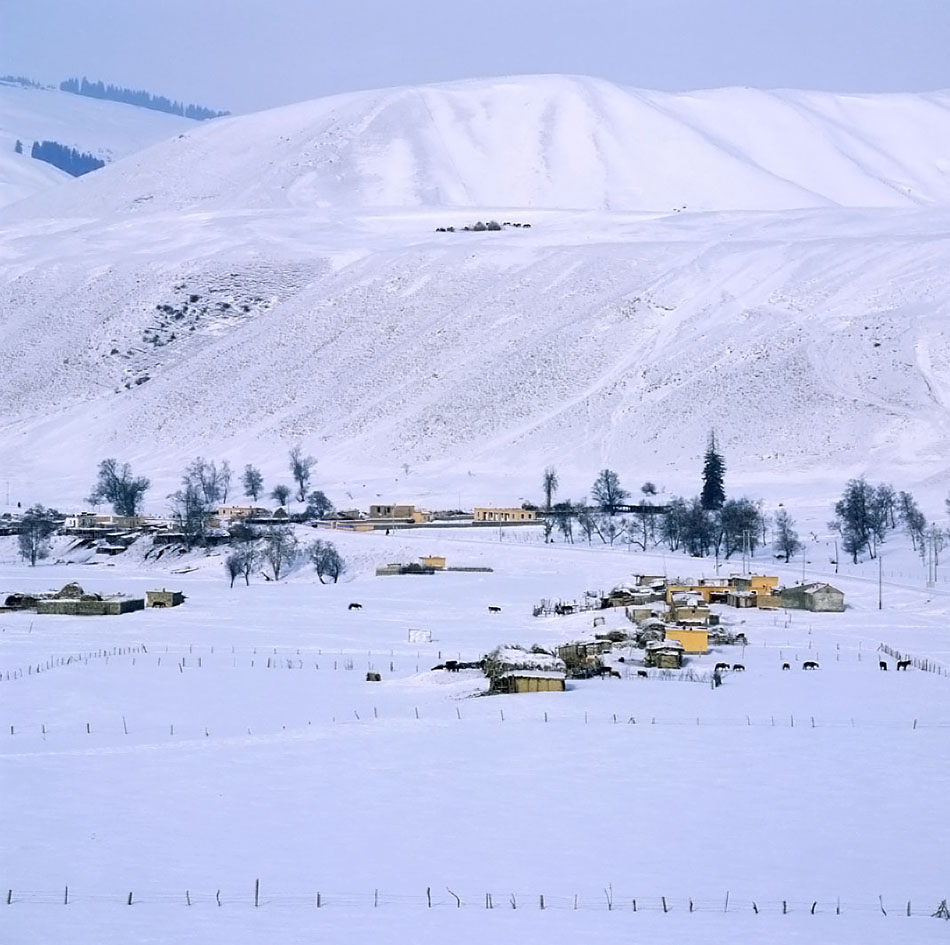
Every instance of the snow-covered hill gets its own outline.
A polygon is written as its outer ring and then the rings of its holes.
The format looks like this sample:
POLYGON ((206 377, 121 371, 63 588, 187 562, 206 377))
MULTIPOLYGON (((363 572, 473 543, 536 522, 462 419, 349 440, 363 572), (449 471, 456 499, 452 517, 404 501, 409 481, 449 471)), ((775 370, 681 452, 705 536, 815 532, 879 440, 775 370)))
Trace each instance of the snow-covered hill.
POLYGON ((402 208, 499 206, 564 209, 644 210, 775 209, 832 206, 915 206, 950 200, 950 94, 855 95, 735 88, 680 94, 631 90, 591 78, 538 76, 346 94, 203 125, 127 162, 74 199, 72 206, 78 213, 90 194, 113 211, 137 208, 143 200, 164 211, 290 207, 402 208))
POLYGON ((107 161, 113 161, 195 126, 196 122, 184 118, 113 102, 94 99, 45 88, 27 88, 0 81, 0 207, 73 179, 52 166, 29 157, 30 148, 34 140, 52 140, 107 161), (13 148, 17 139, 22 142, 25 154, 16 154, 13 148))
POLYGON ((716 427, 736 481, 839 480, 861 470, 944 485, 949 462, 950 347, 943 315, 950 303, 950 109, 950 95, 855 96, 734 89, 683 95, 634 92, 589 79, 534 77, 342 96, 205 125, 0 213, 0 351, 0 466, 49 501, 85 495, 95 462, 107 454, 130 460, 169 492, 185 460, 201 452, 285 476, 286 444, 299 441, 321 459, 320 480, 328 485, 414 469, 405 497, 457 495, 467 477, 481 477, 466 500, 508 500, 536 492, 539 469, 555 462, 568 493, 577 498, 604 464, 681 488, 694 481, 708 429, 716 427), (492 218, 533 225, 494 232, 434 232, 492 218))

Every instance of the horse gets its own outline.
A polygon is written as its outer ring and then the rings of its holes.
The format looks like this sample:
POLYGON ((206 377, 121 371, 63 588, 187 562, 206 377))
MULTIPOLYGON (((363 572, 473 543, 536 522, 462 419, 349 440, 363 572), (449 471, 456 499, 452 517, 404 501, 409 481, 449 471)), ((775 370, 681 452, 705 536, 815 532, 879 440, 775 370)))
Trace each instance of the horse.
POLYGON ((490 605, 489 604, 488 609, 488 613, 500 613, 502 609, 500 606, 490 605))

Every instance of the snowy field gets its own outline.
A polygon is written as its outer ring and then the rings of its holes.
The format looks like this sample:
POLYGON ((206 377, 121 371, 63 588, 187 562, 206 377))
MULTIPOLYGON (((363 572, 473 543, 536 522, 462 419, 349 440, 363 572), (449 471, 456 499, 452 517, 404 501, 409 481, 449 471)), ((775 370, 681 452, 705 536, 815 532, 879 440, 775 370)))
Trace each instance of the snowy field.
MULTIPOLYGON (((76 579, 88 590, 130 593, 165 586, 189 595, 182 607, 100 619, 0 613, 0 743, 5 816, 1 881, 4 943, 334 941, 416 941, 423 936, 468 943, 508 934, 529 942, 617 941, 917 943, 946 940, 948 925, 929 916, 947 894, 949 676, 928 671, 880 672, 879 643, 950 667, 950 584, 925 589, 914 559, 891 550, 879 611, 876 562, 828 575, 849 597, 844 615, 718 610, 748 635, 748 647, 724 647, 689 662, 699 681, 637 675, 625 662, 621 678, 572 682, 567 692, 479 698, 487 683, 478 672, 430 672, 444 658, 476 659, 499 643, 552 645, 592 633, 592 614, 534 619, 530 607, 543 597, 573 599, 647 570, 696 577, 713 574, 713 562, 582 546, 544 545, 532 528, 333 536, 354 568, 344 583, 324 587, 305 569, 280 582, 229 587, 217 556, 182 561, 198 569, 178 576, 145 564, 133 550, 108 565, 52 564, 30 569, 14 563, 12 539, 0 539, 0 591, 47 590, 76 579), (491 566, 494 572, 375 577, 373 564, 445 553, 450 564, 491 566), (746 665, 714 690, 705 679, 719 660, 746 665), (430 644, 409 644, 409 628, 431 630, 430 644), (801 670, 805 659, 821 663, 817 673, 801 670)), ((607 612, 606 628, 625 626, 622 612, 607 612)))

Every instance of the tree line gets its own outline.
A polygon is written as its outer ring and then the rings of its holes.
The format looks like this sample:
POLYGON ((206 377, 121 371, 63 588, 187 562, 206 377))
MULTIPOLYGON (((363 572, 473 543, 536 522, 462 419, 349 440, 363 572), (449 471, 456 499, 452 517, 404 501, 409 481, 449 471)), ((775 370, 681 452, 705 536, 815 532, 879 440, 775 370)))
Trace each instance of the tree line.
POLYGON ((195 104, 187 104, 161 96, 153 95, 147 91, 121 87, 111 84, 106 84, 101 81, 90 81, 84 76, 82 79, 72 78, 61 81, 58 88, 63 91, 89 97, 114 101, 177 115, 196 120, 206 120, 229 115, 229 111, 217 111, 195 104))
MULTIPOLYGON (((31 157, 48 163, 75 177, 81 176, 104 166, 106 162, 87 152, 83 152, 54 141, 46 140, 40 142, 34 141, 31 150, 31 157)), ((22 143, 18 141, 15 145, 15 150, 22 154, 22 143)))

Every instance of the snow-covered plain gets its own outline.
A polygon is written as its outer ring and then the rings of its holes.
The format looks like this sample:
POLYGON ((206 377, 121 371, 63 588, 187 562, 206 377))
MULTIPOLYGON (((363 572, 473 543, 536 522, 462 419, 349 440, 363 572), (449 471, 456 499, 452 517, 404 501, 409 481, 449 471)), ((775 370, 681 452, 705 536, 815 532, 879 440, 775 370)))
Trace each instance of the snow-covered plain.
MULTIPOLYGON (((57 564, 30 569, 14 565, 12 540, 1 540, 0 590, 48 589, 74 579, 99 592, 180 586, 189 597, 183 607, 103 619, 0 614, 3 779, 6 798, 2 882, 14 901, 4 908, 4 940, 12 943, 122 941, 244 942, 277 937, 409 941, 427 933, 466 942, 509 933, 536 942, 655 940, 705 942, 943 942, 947 925, 929 916, 946 895, 948 677, 937 673, 878 671, 879 643, 950 666, 950 589, 923 587, 914 558, 892 549, 879 611, 875 565, 848 566, 829 576, 822 545, 809 545, 808 577, 831 576, 848 593, 849 610, 841 615, 720 610, 750 636, 747 648, 721 648, 689 664, 704 677, 718 660, 747 666, 714 691, 708 682, 636 677, 634 667, 618 664, 625 678, 574 682, 567 693, 478 698, 486 683, 477 672, 430 672, 443 658, 475 659, 499 643, 551 645, 591 633, 591 614, 533 619, 532 603, 609 586, 641 570, 711 575, 713 562, 542 542, 536 528, 334 536, 353 567, 346 583, 324 587, 304 568, 283 582, 227 587, 219 556, 181 559, 198 570, 179 576, 144 562, 135 548, 109 565, 57 564), (455 564, 492 566, 491 574, 374 577, 373 564, 442 552, 455 564), (409 628, 432 630, 432 644, 409 644, 409 628), (818 673, 800 669, 806 658, 820 661, 818 673), (366 670, 381 672, 382 683, 365 682, 366 670), (261 881, 261 906, 253 907, 255 880, 261 881), (63 656, 94 655, 60 666, 63 656)), ((622 613, 610 614, 606 628, 625 625, 622 613)))
POLYGON ((946 329, 950 128, 946 94, 869 96, 728 89, 682 95, 640 92, 578 77, 529 77, 340 96, 203 125, 0 214, 0 341, 4 355, 0 405, 0 463, 18 499, 64 504, 82 499, 97 461, 114 453, 154 479, 156 496, 172 491, 183 464, 199 453, 262 466, 269 479, 284 475, 287 444, 299 442, 320 459, 322 481, 339 493, 370 477, 411 501, 509 502, 535 488, 538 471, 556 459, 566 494, 579 498, 604 464, 683 490, 691 482, 710 427, 715 425, 734 474, 751 485, 796 479, 826 502, 845 475, 868 471, 941 492, 948 468, 946 404, 950 395, 946 329), (496 233, 435 233, 437 227, 492 219, 533 224, 496 233))

